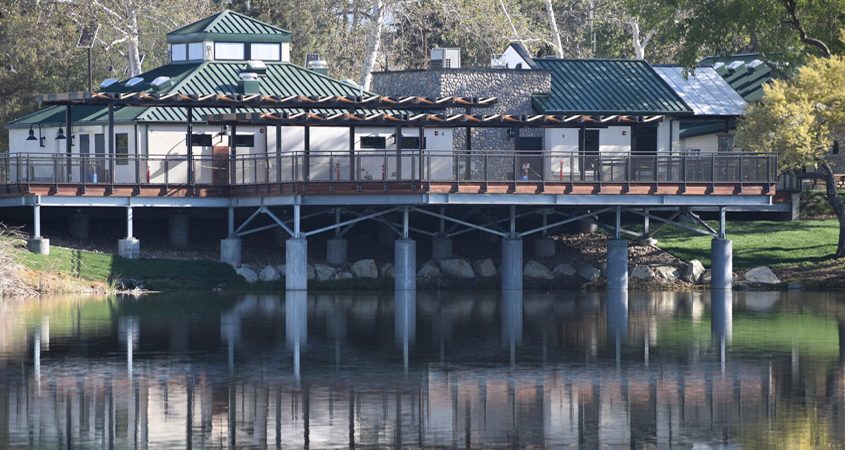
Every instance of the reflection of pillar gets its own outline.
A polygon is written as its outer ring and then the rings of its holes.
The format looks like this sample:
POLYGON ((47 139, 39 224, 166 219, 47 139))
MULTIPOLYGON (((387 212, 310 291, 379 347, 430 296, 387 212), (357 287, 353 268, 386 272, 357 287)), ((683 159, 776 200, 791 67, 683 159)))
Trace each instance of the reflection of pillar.
POLYGON ((607 293, 607 331, 608 341, 614 346, 615 356, 617 367, 620 363, 621 355, 621 348, 623 341, 627 339, 628 323, 628 295, 627 290, 609 290, 607 293))
POLYGON ((726 344, 730 344, 732 335, 732 293, 731 289, 715 289, 711 291, 711 343, 719 349, 720 363, 722 374, 725 370, 726 348, 726 344))
POLYGON ((124 341, 126 346, 127 362, 127 373, 130 380, 133 378, 134 347, 139 337, 139 325, 137 317, 131 316, 119 318, 118 327, 120 340, 124 341))
POLYGON ((341 344, 346 341, 347 331, 347 313, 343 304, 339 300, 335 299, 332 309, 327 318, 328 332, 329 336, 333 339, 335 348, 335 361, 336 367, 339 367, 341 356, 341 344))
POLYGON ((403 367, 407 374, 409 363, 409 345, 415 341, 416 315, 416 290, 395 290, 395 297, 394 321, 395 329, 395 338, 396 344, 401 346, 403 354, 403 367))
POLYGON ((237 311, 230 311, 221 314, 220 321, 220 331, 222 339, 227 345, 227 357, 229 373, 231 376, 234 372, 234 357, 235 349, 240 339, 241 329, 240 317, 237 311))
POLYGON ((502 290, 502 304, 501 308, 502 314, 502 336, 503 344, 508 346, 510 350, 510 356, 511 366, 515 365, 515 352, 516 348, 521 342, 523 330, 523 290, 502 290))
POLYGON ((37 329, 35 332, 34 341, 33 356, 34 368, 34 372, 36 383, 36 387, 40 396, 41 374, 40 368, 41 364, 41 330, 37 329))
POLYGON ((285 311, 286 343, 293 351, 294 376, 298 383, 300 379, 300 357, 301 347, 307 343, 307 296, 305 291, 297 290, 295 291, 287 291, 285 297, 285 311))

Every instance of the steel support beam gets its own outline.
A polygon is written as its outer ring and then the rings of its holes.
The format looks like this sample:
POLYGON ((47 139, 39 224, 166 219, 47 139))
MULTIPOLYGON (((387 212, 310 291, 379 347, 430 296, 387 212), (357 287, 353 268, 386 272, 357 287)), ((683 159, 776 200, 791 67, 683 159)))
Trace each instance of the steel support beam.
POLYGON ((477 225, 461 220, 452 218, 447 216, 432 212, 416 207, 412 207, 411 209, 416 212, 433 217, 442 218, 443 220, 455 223, 471 228, 489 233, 498 236, 502 237, 506 237, 509 233, 501 232, 497 231, 486 227, 477 225))

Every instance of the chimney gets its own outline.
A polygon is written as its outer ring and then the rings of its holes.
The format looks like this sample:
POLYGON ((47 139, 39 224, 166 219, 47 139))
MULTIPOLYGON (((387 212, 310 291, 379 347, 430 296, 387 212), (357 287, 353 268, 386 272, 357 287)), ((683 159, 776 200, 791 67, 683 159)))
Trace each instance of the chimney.
POLYGON ((328 66, 325 60, 322 59, 319 53, 306 53, 306 59, 305 66, 306 68, 322 75, 328 75, 328 66))
POLYGON ((244 95, 251 95, 260 93, 260 82, 257 73, 253 72, 240 72, 240 79, 238 84, 240 93, 244 95))
POLYGON ((457 69, 461 68, 461 48, 446 48, 434 47, 430 53, 430 69, 457 69))

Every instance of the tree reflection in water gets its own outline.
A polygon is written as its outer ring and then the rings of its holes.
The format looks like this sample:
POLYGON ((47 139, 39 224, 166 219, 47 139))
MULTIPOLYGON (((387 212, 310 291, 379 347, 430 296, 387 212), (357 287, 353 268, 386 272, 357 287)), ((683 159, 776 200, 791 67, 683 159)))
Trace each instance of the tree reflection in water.
POLYGON ((763 448, 837 445, 843 440, 845 402, 845 298, 832 294, 757 293, 487 293, 442 295, 407 291, 391 295, 367 295, 290 293, 286 296, 211 297, 153 296, 139 300, 79 298, 0 303, 0 448, 77 446, 82 447, 237 447, 458 446, 654 446, 733 445, 763 448))

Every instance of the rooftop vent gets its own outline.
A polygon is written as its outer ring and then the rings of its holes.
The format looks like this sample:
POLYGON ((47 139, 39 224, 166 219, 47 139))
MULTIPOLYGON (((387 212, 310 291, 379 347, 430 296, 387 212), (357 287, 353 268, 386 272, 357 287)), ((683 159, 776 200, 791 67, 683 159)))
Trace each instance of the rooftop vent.
POLYGON ((755 69, 764 63, 760 60, 759 59, 755 59, 748 63, 747 62, 747 67, 752 68, 750 69, 755 69))
POLYGON ((240 79, 238 84, 240 93, 244 95, 251 95, 260 93, 260 83, 259 78, 257 73, 251 72, 241 72, 240 75, 240 79))
POLYGON ((156 90, 161 91, 167 89, 173 85, 170 77, 166 76, 159 76, 152 81, 151 84, 156 90))
POLYGON ((102 88, 107 88, 113 85, 118 82, 118 80, 114 78, 107 78, 100 83, 99 87, 102 88))
POLYGON ((430 69, 454 69, 461 68, 461 48, 433 48, 430 53, 430 69))
POLYGON ((267 65, 263 61, 257 60, 252 60, 247 62, 247 71, 261 75, 266 75, 267 71, 267 65))
POLYGON ((125 84, 125 86, 129 87, 133 87, 139 84, 144 81, 142 77, 136 77, 129 79, 125 84))
POLYGON ((722 62, 717 62, 713 64, 713 69, 717 69, 716 70, 720 69, 720 68, 725 66, 726 65, 722 62))
POLYGON ((730 63, 727 67, 730 70, 735 70, 745 65, 745 61, 738 60, 730 63))
POLYGON ((319 53, 307 53, 306 56, 305 67, 308 69, 323 75, 328 75, 328 66, 325 60, 322 59, 319 53))

